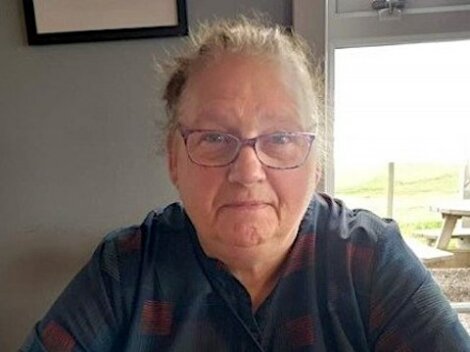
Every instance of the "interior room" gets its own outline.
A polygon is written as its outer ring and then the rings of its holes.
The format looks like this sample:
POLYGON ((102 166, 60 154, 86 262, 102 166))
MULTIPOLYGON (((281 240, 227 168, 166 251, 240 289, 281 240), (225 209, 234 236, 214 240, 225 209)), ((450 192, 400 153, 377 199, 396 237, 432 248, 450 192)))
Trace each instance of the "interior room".
POLYGON ((132 16, 120 23, 122 11, 101 25, 104 12, 97 13, 97 24, 76 20, 73 10, 68 20, 54 21, 62 16, 40 6, 44 0, 14 0, 0 3, 0 274, 0 351, 14 351, 19 348, 34 325, 45 313, 72 278, 88 260, 105 235, 118 228, 141 223, 148 212, 179 199, 171 180, 164 151, 165 139, 159 131, 164 122, 165 108, 161 99, 165 79, 157 67, 171 54, 182 48, 190 32, 201 22, 257 13, 304 36, 323 68, 325 80, 325 116, 327 154, 317 190, 343 199, 352 207, 369 208, 383 217, 395 217, 417 256, 440 278, 452 277, 461 297, 459 303, 450 297, 470 332, 470 289, 468 278, 470 269, 470 193, 470 128, 468 88, 470 53, 470 1, 427 0, 418 2, 395 0, 374 1, 246 0, 190 0, 166 3, 184 7, 184 19, 175 6, 164 10, 173 16, 149 16, 150 25, 132 21, 132 16), (365 49, 427 44, 445 44, 426 52, 425 58, 441 52, 450 54, 418 74, 443 77, 442 81, 426 80, 425 85, 432 88, 422 100, 414 99, 417 88, 397 78, 397 73, 418 64, 399 52, 372 52, 365 49), (392 129, 390 120, 368 121, 389 111, 393 119, 407 109, 420 118, 431 118, 430 110, 439 112, 431 122, 402 117, 392 129), (442 97, 440 90, 451 90, 459 80, 466 83, 449 94, 446 108, 427 104, 442 97), (422 192, 410 201, 411 190, 423 184, 424 180, 435 183, 425 189, 440 190, 426 196, 422 192), (400 105, 406 99, 431 107, 420 112, 400 105), (379 60, 393 59, 372 69, 373 60, 365 64, 375 54, 379 60), (369 88, 350 83, 355 80, 367 82, 369 88), (438 148, 434 148, 436 139, 447 137, 438 148), (441 268, 459 268, 458 272, 442 272, 441 268), (449 71, 459 65, 466 66, 464 71, 449 71), (369 82, 366 78, 368 67, 373 73, 369 82), (133 30, 145 26, 156 30, 133 30), (457 48, 444 45, 458 42, 457 48), (395 78, 399 85, 389 87, 395 78), (451 75, 456 81, 446 81, 451 75))

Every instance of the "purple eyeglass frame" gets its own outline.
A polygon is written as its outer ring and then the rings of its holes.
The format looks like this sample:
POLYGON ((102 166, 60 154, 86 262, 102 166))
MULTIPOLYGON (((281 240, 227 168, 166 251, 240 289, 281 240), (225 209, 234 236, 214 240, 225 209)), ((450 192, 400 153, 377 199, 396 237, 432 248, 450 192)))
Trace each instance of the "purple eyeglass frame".
POLYGON ((285 170, 299 168, 306 160, 310 152, 316 134, 308 132, 278 132, 262 134, 252 138, 242 139, 232 134, 216 130, 204 129, 188 129, 179 124, 178 125, 178 129, 184 141, 187 153, 190 160, 195 164, 206 167, 224 167, 229 165, 236 161, 242 148, 246 145, 252 147, 260 163, 264 166, 272 169, 285 170), (256 146, 258 139, 265 136, 274 135, 272 134, 299 135, 303 136, 307 139, 308 145, 308 149, 302 161, 295 165, 287 167, 278 167, 267 164, 260 159, 256 146), (210 165, 202 164, 194 160, 189 152, 187 141, 190 135, 195 132, 212 132, 227 135, 238 141, 238 147, 232 159, 226 163, 219 165, 210 165))

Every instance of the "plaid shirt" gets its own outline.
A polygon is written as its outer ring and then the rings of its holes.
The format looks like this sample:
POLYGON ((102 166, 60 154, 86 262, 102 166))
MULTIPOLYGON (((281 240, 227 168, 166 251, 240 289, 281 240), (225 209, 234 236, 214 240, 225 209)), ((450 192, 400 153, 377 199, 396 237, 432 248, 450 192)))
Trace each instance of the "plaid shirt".
POLYGON ((470 351, 470 338, 429 273, 404 243, 394 221, 382 220, 365 210, 349 210, 340 202, 323 195, 316 195, 302 221, 297 238, 282 269, 281 277, 270 295, 256 311, 252 313, 250 298, 245 288, 227 271, 222 263, 206 256, 199 245, 195 230, 180 204, 173 204, 158 212, 151 212, 141 226, 119 230, 107 236, 86 266, 79 272, 47 314, 35 327, 21 349, 25 352, 50 351, 72 352, 79 351, 159 351, 218 351, 270 351, 274 352, 297 351, 470 351))

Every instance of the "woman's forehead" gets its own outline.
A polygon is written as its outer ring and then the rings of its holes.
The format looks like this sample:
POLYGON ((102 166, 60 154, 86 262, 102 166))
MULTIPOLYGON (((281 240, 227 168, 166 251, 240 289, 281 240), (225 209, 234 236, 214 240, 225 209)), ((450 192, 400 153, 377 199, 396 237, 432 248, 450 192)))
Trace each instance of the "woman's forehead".
POLYGON ((195 128, 223 128, 236 129, 240 126, 266 129, 271 126, 273 127, 299 130, 304 128, 304 124, 301 117, 302 116, 294 102, 290 103, 280 102, 275 101, 265 102, 248 101, 227 98, 207 101, 203 101, 198 104, 188 105, 184 110, 180 116, 180 122, 195 128))
POLYGON ((180 116, 190 117, 196 122, 211 120, 236 120, 248 115, 253 117, 267 119, 281 123, 298 123, 299 116, 303 115, 303 106, 299 91, 299 85, 293 82, 296 76, 288 73, 279 63, 266 61, 265 58, 237 56, 220 57, 212 65, 206 64, 203 69, 199 69, 190 76, 187 86, 182 96, 180 116))
POLYGON ((269 132, 282 130, 287 131, 301 131, 305 129, 299 119, 290 117, 272 116, 267 115, 263 116, 251 116, 235 117, 231 116, 225 117, 205 115, 201 115, 195 119, 182 121, 182 124, 191 128, 202 129, 217 130, 235 133, 236 134, 252 134, 256 135, 269 132))

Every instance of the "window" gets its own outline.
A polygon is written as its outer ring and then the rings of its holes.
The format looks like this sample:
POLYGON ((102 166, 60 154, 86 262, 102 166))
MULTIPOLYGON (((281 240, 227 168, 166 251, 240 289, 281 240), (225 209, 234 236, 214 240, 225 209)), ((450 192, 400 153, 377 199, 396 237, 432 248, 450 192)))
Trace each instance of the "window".
POLYGON ((429 212, 429 205, 439 202, 458 199, 463 185, 460 179, 466 160, 470 159, 470 103, 467 86, 470 81, 470 40, 463 41, 440 42, 340 49, 335 51, 335 121, 334 128, 335 192, 338 197, 347 201, 350 206, 370 209, 383 216, 392 216, 397 219, 405 232, 411 232, 417 228, 427 228, 438 227, 440 223, 439 215, 429 212), (393 193, 387 192, 393 186, 393 193))
POLYGON ((426 209, 436 196, 442 199, 459 197, 463 188, 462 173, 466 161, 470 155, 470 104, 464 84, 470 80, 470 0, 437 0, 407 1, 403 10, 393 8, 382 10, 380 14, 371 7, 371 0, 338 0, 328 2, 327 29, 327 91, 329 102, 329 153, 325 178, 325 187, 328 192, 345 199, 350 206, 369 208, 384 216, 391 215, 398 219, 405 233, 410 222, 414 222, 411 227, 439 226, 440 218, 426 209), (389 192, 392 177, 394 189, 389 192), (393 197, 394 207, 390 201, 390 193, 393 197))

